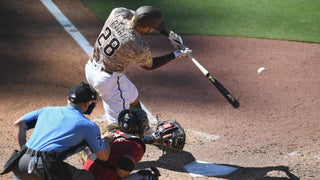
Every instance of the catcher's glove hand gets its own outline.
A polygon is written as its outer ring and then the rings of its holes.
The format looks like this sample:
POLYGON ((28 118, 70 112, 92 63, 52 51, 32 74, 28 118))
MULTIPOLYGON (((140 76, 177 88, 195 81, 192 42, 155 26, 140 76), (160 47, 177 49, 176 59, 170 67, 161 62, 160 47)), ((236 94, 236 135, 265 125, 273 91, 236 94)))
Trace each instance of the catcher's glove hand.
POLYGON ((184 147, 186 138, 185 132, 184 130, 178 122, 174 120, 165 120, 167 121, 160 122, 157 126, 154 133, 151 135, 154 136, 155 140, 158 145, 163 145, 161 146, 167 147, 173 150, 182 151, 184 147))

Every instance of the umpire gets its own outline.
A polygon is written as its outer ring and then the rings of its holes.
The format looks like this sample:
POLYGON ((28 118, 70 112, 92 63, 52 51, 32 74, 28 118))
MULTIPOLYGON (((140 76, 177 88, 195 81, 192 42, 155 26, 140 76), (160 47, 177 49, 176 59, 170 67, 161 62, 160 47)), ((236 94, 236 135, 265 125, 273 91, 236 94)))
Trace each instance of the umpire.
POLYGON ((26 114, 13 123, 16 129, 19 145, 25 152, 17 163, 13 167, 13 171, 16 179, 47 179, 51 180, 62 179, 67 180, 71 179, 84 180, 90 180, 95 178, 87 171, 79 169, 63 161, 68 157, 81 151, 87 146, 99 159, 104 161, 108 160, 110 152, 110 147, 102 141, 99 127, 93 122, 88 119, 84 114, 90 114, 95 106, 97 98, 97 92, 89 85, 85 83, 80 83, 71 88, 68 95, 68 105, 59 107, 44 107, 26 114), (28 141, 26 141, 26 130, 34 128, 32 133, 28 141))

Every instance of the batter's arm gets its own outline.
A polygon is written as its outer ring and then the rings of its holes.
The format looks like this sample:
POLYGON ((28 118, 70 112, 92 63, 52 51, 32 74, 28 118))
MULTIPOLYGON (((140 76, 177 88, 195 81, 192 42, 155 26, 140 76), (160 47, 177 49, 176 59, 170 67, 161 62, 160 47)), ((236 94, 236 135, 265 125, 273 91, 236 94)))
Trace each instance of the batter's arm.
POLYGON ((147 70, 151 70, 156 69, 166 64, 172 60, 176 58, 175 57, 174 53, 172 53, 162 56, 152 58, 152 65, 153 66, 149 67, 144 66, 143 68, 147 70))
POLYGON ((175 51, 169 54, 162 56, 152 58, 152 65, 151 67, 143 66, 143 68, 147 70, 151 70, 156 69, 166 64, 170 61, 178 57, 187 57, 187 54, 189 54, 192 52, 188 47, 188 51, 186 51, 186 47, 184 46, 183 45, 183 41, 181 37, 172 31, 169 31, 165 29, 163 29, 158 32, 168 37, 171 42, 171 43, 176 49, 175 51))
POLYGON ((170 33, 171 32, 165 29, 161 29, 159 32, 159 33, 164 35, 168 37, 169 37, 170 33))

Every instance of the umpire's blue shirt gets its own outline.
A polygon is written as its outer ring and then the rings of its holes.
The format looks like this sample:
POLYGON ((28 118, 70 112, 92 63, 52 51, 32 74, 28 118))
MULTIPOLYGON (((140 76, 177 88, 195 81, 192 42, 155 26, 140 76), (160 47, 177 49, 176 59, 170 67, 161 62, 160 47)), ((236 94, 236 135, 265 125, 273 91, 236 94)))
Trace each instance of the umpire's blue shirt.
MULTIPOLYGON (((35 150, 40 151, 62 152, 67 149, 80 143, 85 140, 93 153, 95 153, 104 150, 106 147, 105 143, 102 141, 99 127, 93 122, 86 118, 80 109, 69 105, 65 106, 59 107, 46 107, 30 112, 26 114, 21 117, 28 127, 28 129, 35 128, 26 144, 27 147, 35 150)), ((80 151, 84 149, 84 145, 83 147, 78 149, 75 153, 80 151)))

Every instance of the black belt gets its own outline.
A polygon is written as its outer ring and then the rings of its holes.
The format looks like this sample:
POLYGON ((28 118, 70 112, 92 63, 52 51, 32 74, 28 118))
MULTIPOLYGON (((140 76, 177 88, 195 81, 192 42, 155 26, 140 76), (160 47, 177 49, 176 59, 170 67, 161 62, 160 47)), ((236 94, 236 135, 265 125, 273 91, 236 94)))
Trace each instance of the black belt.
POLYGON ((37 155, 37 156, 41 154, 39 153, 42 151, 38 151, 28 148, 27 149, 25 154, 32 155, 32 156, 37 155))
POLYGON ((31 155, 32 156, 36 156, 34 155, 50 160, 62 161, 64 157, 62 156, 65 156, 61 153, 55 152, 44 151, 40 151, 34 150, 30 148, 27 148, 27 150, 25 154, 31 155))

